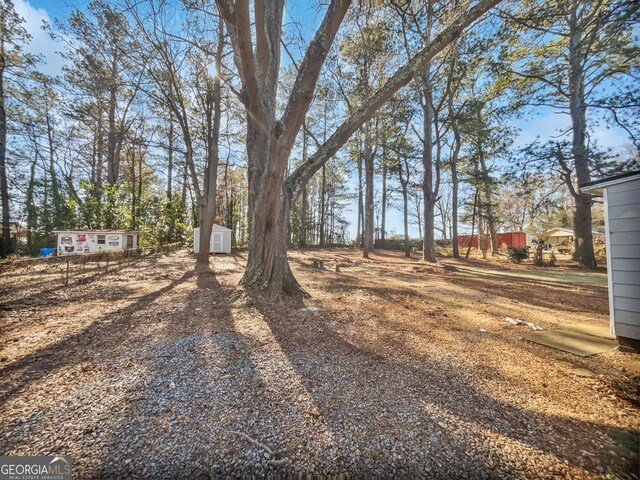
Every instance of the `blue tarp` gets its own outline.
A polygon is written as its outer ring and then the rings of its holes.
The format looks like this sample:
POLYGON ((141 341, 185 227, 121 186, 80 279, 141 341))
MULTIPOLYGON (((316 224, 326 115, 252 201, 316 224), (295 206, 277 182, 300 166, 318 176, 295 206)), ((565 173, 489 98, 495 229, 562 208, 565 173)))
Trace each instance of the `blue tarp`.
POLYGON ((53 247, 55 248, 41 248, 40 250, 40 254, 45 257, 49 256, 51 254, 56 251, 57 248, 53 247))

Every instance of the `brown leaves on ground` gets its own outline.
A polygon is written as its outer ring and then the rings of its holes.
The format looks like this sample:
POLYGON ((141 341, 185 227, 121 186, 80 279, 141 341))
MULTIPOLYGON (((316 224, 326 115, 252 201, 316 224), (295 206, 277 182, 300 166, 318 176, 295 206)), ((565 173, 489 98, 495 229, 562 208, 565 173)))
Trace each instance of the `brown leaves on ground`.
POLYGON ((213 262, 213 272, 194 273, 194 257, 181 253, 138 263, 67 289, 48 281, 41 265, 27 272, 16 269, 0 278, 0 417, 0 449, 2 454, 73 454, 76 478, 127 476, 177 478, 280 472, 328 474, 423 475, 430 477, 551 477, 592 478, 608 473, 630 478, 637 474, 638 388, 640 369, 634 355, 616 352, 583 359, 521 340, 522 328, 504 322, 504 316, 517 317, 551 330, 558 323, 604 324, 608 321, 606 288, 597 275, 563 266, 550 272, 498 262, 444 260, 432 266, 394 252, 375 252, 366 261, 354 250, 343 248, 292 252, 292 268, 311 298, 289 298, 279 305, 234 300, 246 255, 219 256, 213 262), (575 375, 585 369, 594 375, 575 375))

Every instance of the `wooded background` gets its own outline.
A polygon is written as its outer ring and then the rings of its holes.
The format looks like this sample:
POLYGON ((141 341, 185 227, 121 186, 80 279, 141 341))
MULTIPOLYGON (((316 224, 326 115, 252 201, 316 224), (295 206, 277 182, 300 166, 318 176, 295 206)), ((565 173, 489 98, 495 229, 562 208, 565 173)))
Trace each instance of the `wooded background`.
POLYGON ((346 2, 316 3, 290 10, 308 17, 285 16, 283 1, 251 5, 244 1, 158 0, 96 0, 43 28, 51 35, 51 48, 66 58, 61 77, 42 73, 44 59, 25 52, 31 37, 11 0, 2 0, 0 14, 0 180, 2 203, 2 253, 38 254, 39 248, 56 245, 52 230, 70 228, 124 228, 141 230, 141 244, 152 245, 188 240, 194 226, 218 223, 232 229, 234 246, 249 246, 263 274, 266 252, 280 250, 265 243, 273 223, 286 222, 285 232, 273 242, 303 246, 357 243, 367 256, 375 240, 388 238, 392 222, 408 240, 411 225, 419 231, 425 260, 435 260, 434 240, 455 238, 461 224, 484 237, 495 250, 495 232, 573 225, 577 237, 575 259, 588 266, 595 265, 590 228, 602 220, 590 197, 579 193, 578 184, 639 167, 639 83, 638 4, 629 0, 569 0, 501 2, 413 2, 384 7, 346 2), (518 127, 540 112, 555 112, 566 117, 568 129, 521 146, 518 127), (595 128, 613 128, 629 140, 614 149, 604 149, 590 137, 595 128), (354 229, 350 222, 351 204, 356 211, 354 229))

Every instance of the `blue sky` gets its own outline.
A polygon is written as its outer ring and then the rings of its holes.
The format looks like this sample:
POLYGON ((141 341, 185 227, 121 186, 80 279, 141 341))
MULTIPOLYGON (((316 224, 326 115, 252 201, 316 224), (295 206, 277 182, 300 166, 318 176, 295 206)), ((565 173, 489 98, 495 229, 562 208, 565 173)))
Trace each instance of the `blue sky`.
MULTIPOLYGON (((26 20, 26 28, 33 37, 27 51, 42 55, 43 59, 42 71, 51 75, 59 75, 64 61, 55 51, 59 48, 41 28, 43 21, 53 24, 55 17, 65 19, 73 8, 83 8, 90 0, 14 0, 17 12, 26 20)), ((559 114, 546 109, 512 123, 521 131, 517 137, 515 146, 523 146, 535 140, 538 136, 544 139, 556 135, 559 131, 568 129, 569 119, 567 115, 559 114)), ((291 29, 290 22, 294 21, 298 23, 304 36, 310 38, 322 19, 322 15, 326 7, 322 7, 319 0, 287 2, 285 21, 291 29)), ((592 132, 591 140, 596 142, 602 147, 619 148, 627 142, 621 130, 599 126, 592 132)), ((387 215, 388 219, 387 230, 391 233, 402 233, 402 216, 401 212, 391 208, 387 215)), ((347 220, 351 222, 352 238, 355 234, 357 202, 353 202, 346 213, 347 220)), ((357 177, 350 179, 350 191, 357 191, 357 177)), ((411 227, 410 234, 417 237, 418 233, 416 225, 411 227)))

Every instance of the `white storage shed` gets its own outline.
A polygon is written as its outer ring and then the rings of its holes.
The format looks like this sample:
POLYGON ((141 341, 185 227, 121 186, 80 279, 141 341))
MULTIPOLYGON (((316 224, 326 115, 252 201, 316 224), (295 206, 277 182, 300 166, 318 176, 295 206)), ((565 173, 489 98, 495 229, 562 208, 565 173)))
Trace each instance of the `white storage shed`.
POLYGON ((103 252, 115 250, 128 251, 130 252, 136 250, 138 246, 138 231, 128 230, 56 230, 57 238, 57 253, 59 256, 66 255, 79 255, 103 252))
POLYGON ((616 336, 621 347, 631 349, 640 352, 640 170, 581 185, 581 191, 597 196, 604 196, 605 228, 611 331, 616 336))
MULTIPOLYGON (((212 233, 210 241, 209 252, 212 253, 231 253, 231 229, 229 229, 220 225, 214 224, 212 229, 212 233)), ((200 227, 194 229, 193 246, 194 253, 198 253, 200 249, 199 240, 200 227)))

